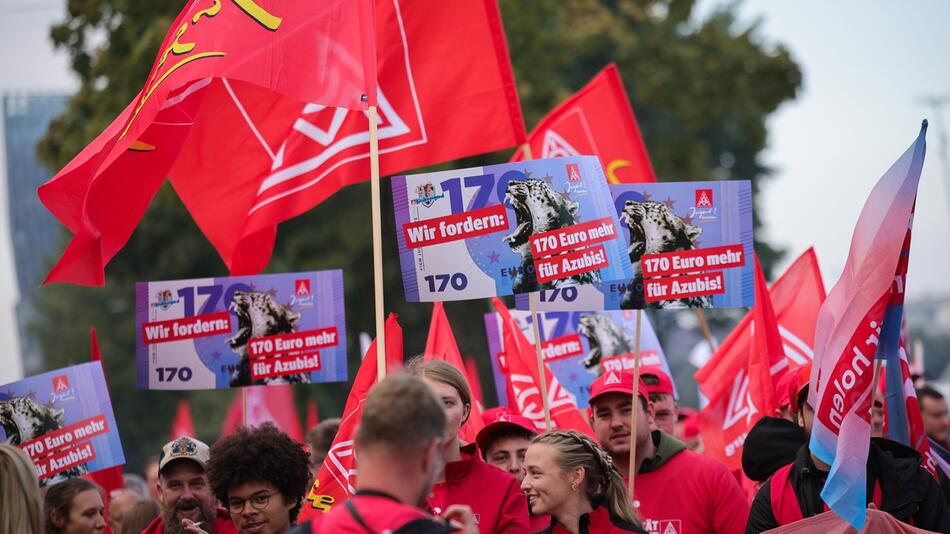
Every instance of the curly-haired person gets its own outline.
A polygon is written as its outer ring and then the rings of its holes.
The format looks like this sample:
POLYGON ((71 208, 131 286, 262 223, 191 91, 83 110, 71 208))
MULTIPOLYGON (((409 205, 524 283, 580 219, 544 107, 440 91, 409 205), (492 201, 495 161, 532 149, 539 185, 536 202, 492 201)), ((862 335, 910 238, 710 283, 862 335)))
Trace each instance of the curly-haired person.
POLYGON ((249 429, 241 428, 234 434, 222 438, 212 446, 208 468, 208 476, 212 491, 219 501, 224 503, 240 533, 267 534, 278 534, 287 531, 296 519, 307 489, 309 458, 302 445, 293 440, 269 422, 258 427, 249 429))

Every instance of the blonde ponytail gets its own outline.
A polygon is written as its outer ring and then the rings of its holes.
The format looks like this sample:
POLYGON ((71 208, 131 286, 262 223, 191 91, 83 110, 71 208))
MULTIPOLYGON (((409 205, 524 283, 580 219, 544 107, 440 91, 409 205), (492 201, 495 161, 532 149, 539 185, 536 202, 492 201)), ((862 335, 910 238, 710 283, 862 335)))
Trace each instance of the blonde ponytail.
POLYGON ((571 470, 581 466, 585 471, 585 491, 588 498, 593 504, 598 498, 604 498, 606 506, 612 515, 624 521, 640 527, 641 523, 631 506, 622 476, 613 464, 612 457, 590 438, 573 430, 555 430, 536 436, 531 442, 555 446, 558 450, 557 463, 563 470, 571 470))

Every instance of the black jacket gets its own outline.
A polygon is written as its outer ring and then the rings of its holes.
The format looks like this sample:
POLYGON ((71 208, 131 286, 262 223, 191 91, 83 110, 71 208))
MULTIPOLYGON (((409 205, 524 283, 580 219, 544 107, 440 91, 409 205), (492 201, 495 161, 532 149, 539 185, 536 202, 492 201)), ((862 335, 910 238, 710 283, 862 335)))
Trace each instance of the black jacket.
POLYGON ((785 419, 765 416, 760 419, 749 431, 744 442, 741 461, 744 473, 751 480, 760 482, 766 480, 778 469, 794 461, 798 450, 808 442, 808 437, 804 430, 797 424, 785 419))
MULTIPOLYGON (((883 438, 872 438, 867 461, 867 488, 868 502, 872 499, 875 482, 880 482, 882 501, 880 508, 902 522, 911 523, 921 529, 950 533, 950 508, 945 501, 940 487, 931 475, 921 467, 921 457, 916 450, 883 438)), ((818 470, 812 462, 807 444, 799 449, 789 476, 804 518, 822 513, 825 508, 820 496, 827 474, 818 470)), ((745 534, 755 534, 780 526, 772 513, 770 484, 766 483, 760 488, 753 501, 745 534)))

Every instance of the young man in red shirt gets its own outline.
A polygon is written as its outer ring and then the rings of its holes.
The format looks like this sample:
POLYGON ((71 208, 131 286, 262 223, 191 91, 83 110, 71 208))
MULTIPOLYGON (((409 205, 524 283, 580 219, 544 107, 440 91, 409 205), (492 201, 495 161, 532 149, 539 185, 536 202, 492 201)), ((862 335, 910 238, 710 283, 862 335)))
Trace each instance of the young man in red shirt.
POLYGON ((639 402, 633 403, 633 374, 625 372, 607 372, 592 383, 590 400, 592 425, 602 447, 612 456, 614 464, 625 478, 629 477, 631 439, 636 439, 635 467, 637 471, 633 501, 634 508, 643 519, 643 529, 652 534, 682 533, 693 534, 730 534, 743 532, 749 509, 746 497, 736 480, 723 465, 711 458, 686 450, 685 445, 662 431, 650 431, 653 420, 653 410, 643 393, 646 389, 641 380, 639 402), (631 418, 633 409, 639 410, 636 434, 631 433, 631 418))
POLYGON ((348 501, 335 505, 330 512, 299 525, 291 530, 289 534, 314 534, 325 532, 336 534, 363 534, 385 532, 396 534, 443 534, 462 531, 466 534, 479 534, 470 507, 452 505, 442 515, 459 521, 455 525, 433 517, 422 509, 437 477, 444 467, 446 419, 441 404, 430 390, 420 379, 404 374, 398 374, 387 378, 371 390, 367 397, 355 439, 355 451, 359 460, 355 495, 348 501))
MULTIPOLYGON (((487 417, 483 413, 483 419, 486 424, 477 434, 476 442, 485 462, 511 474, 517 480, 519 487, 525 477, 525 456, 531 441, 538 433, 537 429, 530 419, 506 410, 497 410, 487 417)), ((550 524, 550 516, 529 514, 529 524, 530 532, 538 532, 547 528, 550 524)))
POLYGON ((660 367, 641 367, 641 378, 646 388, 646 393, 653 409, 654 423, 653 428, 661 430, 672 437, 675 433, 675 428, 679 415, 679 406, 675 398, 675 391, 672 380, 660 367))

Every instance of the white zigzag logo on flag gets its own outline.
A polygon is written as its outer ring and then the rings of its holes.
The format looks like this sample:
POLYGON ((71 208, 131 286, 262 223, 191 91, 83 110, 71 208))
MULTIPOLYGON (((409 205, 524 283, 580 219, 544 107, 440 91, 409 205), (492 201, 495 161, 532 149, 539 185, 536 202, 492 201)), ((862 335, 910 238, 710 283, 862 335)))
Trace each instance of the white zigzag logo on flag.
MULTIPOLYGON (((740 370, 734 380, 723 424, 723 429, 728 429, 744 418, 748 424, 754 414, 758 412, 748 392, 749 379, 745 370, 740 370)), ((788 367, 790 361, 799 367, 811 361, 813 357, 813 350, 809 346, 787 329, 779 324, 779 331, 783 341, 784 351, 786 358, 773 365, 770 371, 773 376, 788 367)), ((754 328, 754 324, 749 325, 754 328)))
MULTIPOLYGON (((533 421, 539 430, 545 430, 544 410, 539 388, 535 385, 533 377, 529 375, 511 374, 510 376, 516 399, 517 405, 522 415, 533 421)), ((549 375, 550 382, 548 388, 549 409, 553 413, 558 409, 564 407, 573 408, 576 404, 576 398, 571 393, 561 386, 553 375, 549 375)))
POLYGON ((561 136, 552 130, 547 130, 544 135, 544 139, 542 147, 542 158, 548 158, 572 156, 578 156, 579 152, 561 136))

